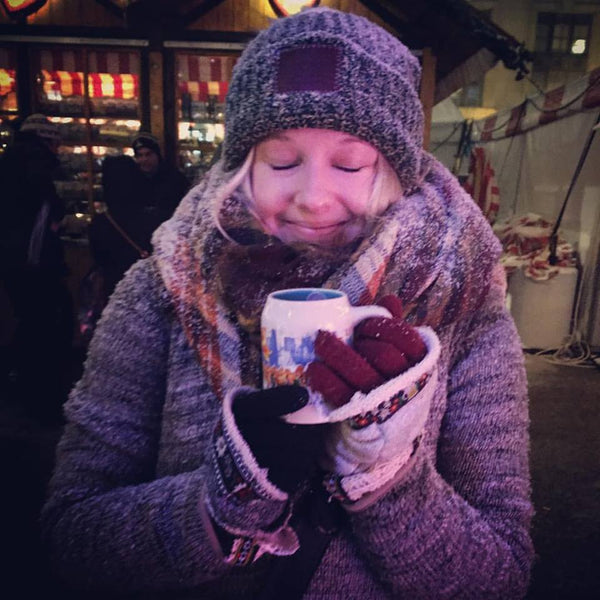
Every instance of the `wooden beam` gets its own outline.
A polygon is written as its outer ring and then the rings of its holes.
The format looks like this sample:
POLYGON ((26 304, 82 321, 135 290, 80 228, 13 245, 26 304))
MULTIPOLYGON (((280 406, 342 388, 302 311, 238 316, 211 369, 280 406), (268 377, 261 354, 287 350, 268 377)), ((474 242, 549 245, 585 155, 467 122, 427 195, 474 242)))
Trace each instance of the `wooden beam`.
POLYGON ((360 0, 361 3, 369 10, 375 14, 386 23, 396 30, 397 35, 400 36, 407 23, 405 16, 399 11, 397 6, 388 7, 383 5, 379 0, 360 0))
POLYGON ((111 0, 94 0, 104 8, 110 13, 114 16, 124 19, 125 12, 120 6, 116 4, 111 0))
POLYGON ((422 70, 420 94, 421 102, 423 106, 424 118, 423 146, 425 150, 429 150, 431 128, 432 114, 434 102, 435 86, 436 58, 430 48, 424 48, 422 55, 422 70))
POLYGON ((195 7, 191 9, 186 13, 181 16, 181 20, 183 27, 187 27, 210 11, 212 10, 222 3, 225 0, 204 0, 200 5, 195 7))
POLYGON ((157 51, 149 51, 149 88, 150 112, 150 129, 152 133, 161 142, 163 157, 165 154, 165 145, 164 141, 165 131, 165 125, 163 107, 163 87, 164 83, 163 72, 163 56, 161 52, 157 51))

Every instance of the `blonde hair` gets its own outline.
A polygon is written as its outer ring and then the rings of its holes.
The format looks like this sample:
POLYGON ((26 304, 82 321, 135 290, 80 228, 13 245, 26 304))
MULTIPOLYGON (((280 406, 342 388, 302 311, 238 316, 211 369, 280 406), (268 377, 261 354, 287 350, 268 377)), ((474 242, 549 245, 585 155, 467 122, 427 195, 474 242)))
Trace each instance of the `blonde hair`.
MULTIPOLYGON (((367 219, 376 219, 393 203, 400 199, 403 192, 399 178, 385 157, 378 151, 369 205, 369 210, 367 214, 367 219)), ((244 162, 233 177, 217 190, 213 206, 213 215, 215 223, 220 232, 229 240, 233 241, 222 226, 219 215, 225 201, 237 190, 241 190, 246 201, 246 205, 250 213, 259 221, 253 209, 255 201, 252 185, 251 172, 255 154, 255 147, 253 147, 248 154, 244 162)))
POLYGON ((220 212, 226 200, 233 195, 238 188, 243 188, 245 196, 248 191, 251 195, 251 168, 254 160, 255 148, 253 147, 248 154, 238 171, 233 175, 231 179, 224 183, 216 192, 212 208, 213 219, 216 226, 223 236, 230 241, 235 242, 227 233, 223 227, 220 220, 220 212))

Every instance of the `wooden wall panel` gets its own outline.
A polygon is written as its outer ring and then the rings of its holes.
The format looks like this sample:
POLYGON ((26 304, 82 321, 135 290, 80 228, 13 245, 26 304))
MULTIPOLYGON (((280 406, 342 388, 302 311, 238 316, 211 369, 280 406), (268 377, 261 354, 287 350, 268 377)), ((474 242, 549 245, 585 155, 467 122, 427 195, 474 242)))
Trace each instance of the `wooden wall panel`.
MULTIPOLYGON (((159 52, 149 52, 149 77, 150 99, 150 131, 160 140, 164 140, 165 128, 163 105, 163 55, 159 52)), ((165 148, 163 147, 163 156, 165 153, 165 148)))
MULTIPOLYGON (((193 23, 189 28, 194 30, 217 31, 253 32, 266 28, 276 16, 267 0, 226 0, 217 7, 193 23)), ((379 25, 389 29, 381 19, 370 11, 358 0, 322 0, 321 5, 366 17, 379 25)))
MULTIPOLYGON (((272 20, 276 18, 268 0, 226 0, 192 24, 189 29, 212 31, 254 32, 266 28, 272 20)), ((79 26, 125 28, 125 22, 93 0, 48 0, 47 4, 36 13, 28 18, 28 23, 34 25, 79 26)), ((389 29, 379 17, 370 11, 358 0, 322 0, 321 5, 366 17, 379 25, 389 29)), ((0 23, 11 23, 10 19, 0 9, 0 23)))
POLYGON ((358 0, 332 0, 328 5, 339 10, 356 14, 368 18, 375 23, 381 26, 385 26, 385 23, 376 15, 368 9, 358 0))
POLYGON ((106 27, 124 27, 124 21, 120 19, 104 8, 98 3, 92 0, 48 0, 48 2, 36 13, 27 19, 28 24, 39 25, 106 27))
POLYGON ((424 118, 423 146, 425 150, 429 150, 431 129, 432 112, 434 103, 435 83, 436 58, 431 49, 432 48, 424 48, 422 58, 422 73, 420 94, 420 98, 423 106, 424 118))

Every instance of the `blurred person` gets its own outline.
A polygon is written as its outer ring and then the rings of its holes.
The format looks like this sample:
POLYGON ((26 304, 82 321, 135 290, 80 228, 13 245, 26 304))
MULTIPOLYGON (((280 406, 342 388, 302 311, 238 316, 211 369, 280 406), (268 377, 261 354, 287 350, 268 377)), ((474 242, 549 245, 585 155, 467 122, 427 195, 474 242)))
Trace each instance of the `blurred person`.
POLYGON ((65 212, 64 204, 57 194, 53 179, 59 164, 57 152, 60 141, 59 128, 42 114, 32 114, 24 120, 11 145, 0 159, 0 180, 3 186, 0 231, 0 261, 2 276, 17 322, 16 331, 11 343, 12 351, 11 377, 16 380, 18 395, 38 417, 54 417, 60 414, 59 407, 70 383, 67 373, 73 330, 73 306, 66 283, 67 269, 63 245, 59 235, 65 212))
POLYGON ((142 131, 137 134, 132 143, 135 160, 143 179, 137 192, 143 205, 143 209, 151 221, 155 223, 155 227, 171 216, 190 186, 189 182, 183 173, 166 162, 163 158, 158 140, 151 133, 142 131))
POLYGON ((90 249, 94 264, 101 268, 106 282, 106 291, 109 296, 117 283, 132 264, 137 260, 149 255, 151 248, 151 236, 156 226, 154 218, 144 211, 144 202, 139 192, 142 179, 135 162, 130 156, 106 157, 102 164, 102 181, 105 210, 94 215, 89 228, 90 249))
POLYGON ((85 342, 89 341, 101 312, 119 280, 138 259, 147 257, 151 252, 151 237, 156 227, 170 216, 187 188, 187 179, 176 170, 168 168, 161 157, 157 141, 149 134, 143 134, 134 139, 135 159, 125 155, 105 158, 102 164, 103 197, 105 209, 93 215, 88 234, 93 265, 83 280, 80 294, 82 301, 79 311, 80 330, 85 342))

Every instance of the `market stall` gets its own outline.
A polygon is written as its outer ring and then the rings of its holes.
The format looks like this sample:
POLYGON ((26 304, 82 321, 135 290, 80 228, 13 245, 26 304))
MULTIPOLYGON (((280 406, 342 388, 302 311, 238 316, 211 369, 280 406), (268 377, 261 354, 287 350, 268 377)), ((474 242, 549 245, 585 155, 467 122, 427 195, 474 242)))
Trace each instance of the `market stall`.
POLYGON ((0 47, 0 154, 11 140, 12 132, 10 125, 10 121, 18 116, 17 88, 16 75, 16 53, 14 49, 0 47))
POLYGON ((225 99, 234 64, 238 55, 216 55, 192 54, 188 52, 181 52, 176 54, 177 100, 177 153, 178 165, 191 181, 198 180, 207 169, 224 137, 225 99))
POLYGON ((55 47, 35 50, 32 56, 33 71, 35 75, 35 110, 47 115, 60 126, 62 137, 59 153, 62 169, 61 179, 57 183, 57 190, 67 204, 68 212, 90 214, 93 203, 102 200, 101 175, 101 164, 104 156, 132 153, 129 145, 134 134, 140 127, 140 55, 136 51, 90 48, 64 49, 55 47))
POLYGON ((523 103, 474 124, 472 143, 482 148, 494 169, 500 193, 497 227, 511 261, 519 260, 524 266, 513 273, 509 281, 513 315, 525 346, 539 348, 560 346, 568 333, 581 337, 594 347, 600 346, 600 272, 597 267, 600 254, 600 180, 597 166, 600 160, 600 139, 597 135, 600 105, 600 69, 597 68, 574 82, 528 99, 523 103), (517 232, 519 238, 528 243, 513 244, 506 231, 517 232), (557 226, 555 249, 551 247, 552 229, 557 226), (529 243, 533 240, 540 244, 533 253, 529 243))

